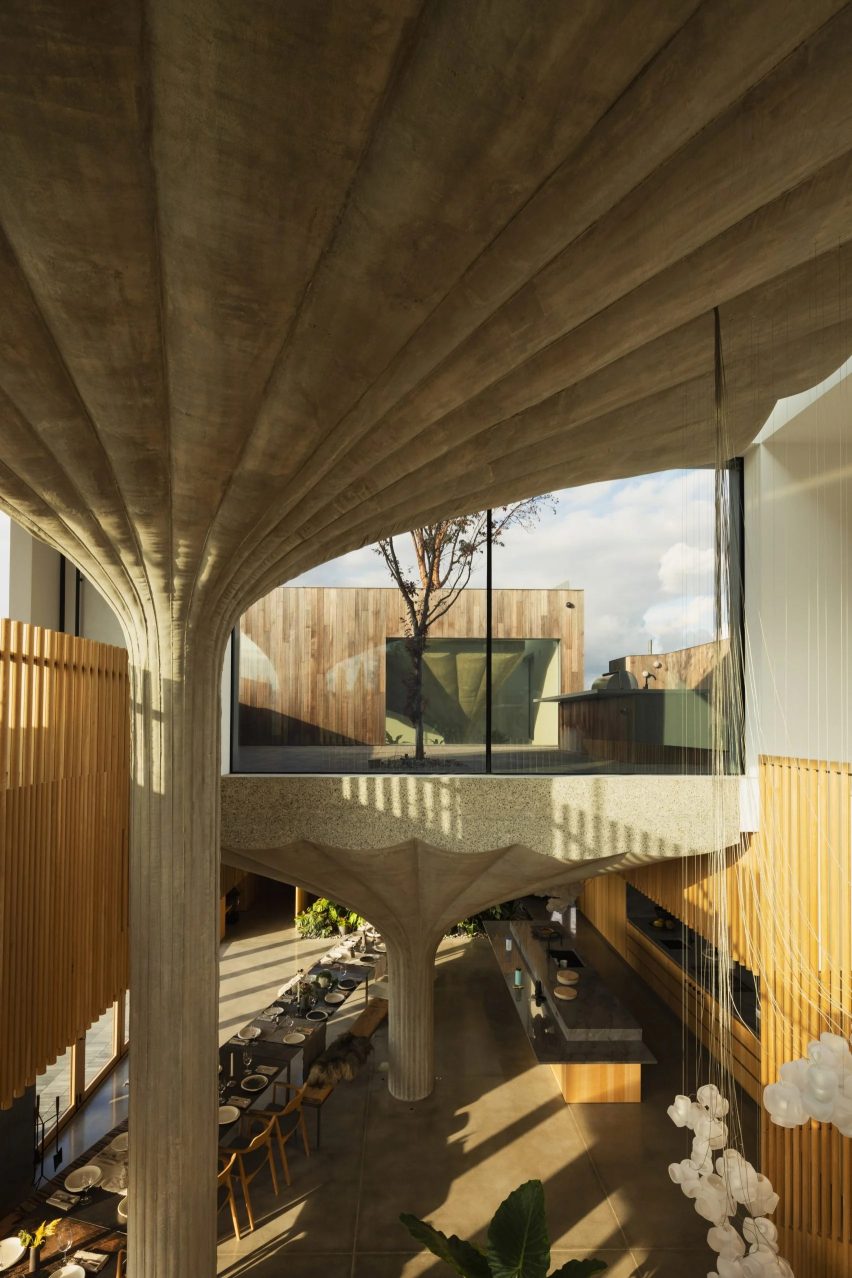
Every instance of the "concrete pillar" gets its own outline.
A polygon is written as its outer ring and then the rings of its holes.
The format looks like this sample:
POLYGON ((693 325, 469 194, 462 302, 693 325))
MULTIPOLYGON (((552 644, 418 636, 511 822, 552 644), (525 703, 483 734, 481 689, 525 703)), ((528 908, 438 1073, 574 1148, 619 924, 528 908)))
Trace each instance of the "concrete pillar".
POLYGON ((389 1091, 397 1099, 409 1101, 421 1100, 431 1094, 434 1084, 434 966, 439 937, 411 934, 395 937, 384 932, 388 962, 389 1091))
POLYGON ((295 900, 294 911, 297 915, 306 909, 310 894, 303 888, 295 886, 295 900))
POLYGON ((129 1273, 160 1278, 207 1278, 216 1272, 217 1034, 218 976, 219 717, 218 694, 223 644, 184 642, 185 628, 155 621, 147 626, 147 647, 138 646, 142 627, 130 639, 134 760, 130 871, 131 1018, 129 1218, 129 1273))

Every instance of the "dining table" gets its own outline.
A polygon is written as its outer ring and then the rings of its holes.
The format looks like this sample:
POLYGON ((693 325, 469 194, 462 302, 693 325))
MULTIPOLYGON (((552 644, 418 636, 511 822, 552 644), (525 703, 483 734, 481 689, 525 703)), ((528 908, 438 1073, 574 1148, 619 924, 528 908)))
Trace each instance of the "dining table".
MULTIPOLYGON (((272 1100, 274 1082, 283 1080, 298 1085, 307 1080, 313 1060, 325 1050, 329 1023, 347 1009, 353 997, 362 989, 368 998, 369 983, 386 961, 380 937, 362 952, 353 952, 352 946, 339 946, 303 972, 290 977, 279 990, 278 995, 219 1048, 219 1106, 232 1106, 237 1113, 229 1122, 220 1123, 218 1141, 221 1148, 234 1147, 243 1141, 241 1115, 266 1108, 272 1100), (296 986, 301 979, 313 986, 311 1011, 323 1016, 299 1015, 296 986), (317 979, 324 972, 331 973, 331 981, 325 989, 317 979), (245 1086, 254 1075, 259 1081, 245 1086)), ((106 1259, 97 1272, 106 1278, 116 1275, 119 1252, 127 1250, 126 1222, 119 1217, 118 1205, 125 1192, 124 1188, 106 1189, 104 1185, 121 1186, 123 1166, 126 1180, 127 1149, 115 1149, 117 1138, 127 1132, 126 1119, 50 1182, 32 1192, 12 1215, 14 1233, 24 1228, 32 1232, 42 1221, 57 1218, 72 1225, 75 1237, 67 1253, 68 1263, 75 1263, 75 1253, 82 1251, 106 1259), (82 1194, 69 1195, 64 1185, 70 1173, 89 1163, 102 1167, 102 1182, 82 1194)), ((44 1242, 39 1259, 38 1278, 46 1278, 61 1266, 63 1252, 53 1235, 44 1242)), ((13 1266, 3 1271, 2 1278, 24 1278, 30 1272, 27 1254, 13 1266)))
POLYGON ((272 1002, 248 1022, 219 1049, 220 1147, 229 1148, 240 1142, 242 1114, 267 1108, 274 1098, 273 1085, 277 1080, 299 1085, 307 1080, 313 1060, 326 1049, 328 1022, 347 1008, 347 1004, 360 989, 367 990, 370 978, 383 958, 382 952, 367 950, 367 957, 354 954, 326 957, 313 964, 307 972, 290 978, 272 1002), (297 987, 300 978, 313 986, 313 1005, 304 1016, 299 1014, 297 987), (331 974, 331 981, 325 989, 321 988, 317 979, 323 971, 331 974), (227 1121, 221 1111, 227 1106, 238 1111, 227 1121))
MULTIPOLYGON (((127 1151, 114 1149, 115 1140, 126 1128, 125 1122, 61 1172, 59 1176, 33 1192, 16 1213, 15 1232, 24 1229, 33 1232, 42 1221, 56 1219, 72 1227, 74 1239, 67 1251, 67 1263, 83 1264, 75 1253, 82 1251, 105 1260, 101 1267, 90 1270, 106 1278, 116 1275, 119 1252, 127 1250, 126 1222, 118 1215, 118 1206, 126 1192, 127 1151), (100 1167, 103 1181, 82 1193, 69 1194, 64 1185, 70 1174, 89 1164, 100 1167), (123 1179, 123 1188, 105 1189, 104 1184, 120 1186, 123 1179)), ((39 1266, 35 1271, 39 1278, 45 1278, 62 1266, 63 1252, 55 1234, 46 1239, 39 1256, 39 1266)), ((16 1265, 2 1271, 3 1278, 32 1278, 26 1253, 16 1265)))

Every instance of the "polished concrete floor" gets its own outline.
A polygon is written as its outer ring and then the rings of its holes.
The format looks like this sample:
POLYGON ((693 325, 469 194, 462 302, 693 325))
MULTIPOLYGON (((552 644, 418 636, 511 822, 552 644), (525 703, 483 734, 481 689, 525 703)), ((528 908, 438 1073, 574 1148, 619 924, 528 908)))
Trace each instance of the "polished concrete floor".
POLYGON ((273 999, 284 980, 301 968, 309 968, 333 943, 327 940, 302 940, 293 926, 293 888, 262 879, 263 889, 253 906, 242 913, 238 922, 229 927, 220 951, 219 1039, 220 1046, 273 999))
MULTIPOLYGON (((353 1083, 340 1085, 323 1111, 322 1148, 310 1157, 292 1153, 293 1184, 276 1198, 260 1177, 252 1189, 259 1228, 237 1243, 230 1234, 226 1211, 220 1218, 219 1273, 230 1276, 309 1278, 440 1278, 450 1270, 419 1250, 397 1218, 410 1210, 448 1232, 479 1240, 493 1211, 509 1191, 531 1176, 544 1181, 555 1267, 573 1256, 597 1255, 608 1263, 610 1278, 702 1278, 712 1267, 704 1223, 667 1177, 667 1164, 688 1154, 688 1140, 667 1121, 666 1107, 683 1083, 683 1036, 680 1024, 591 929, 581 921, 583 950, 642 1022, 647 1042, 662 1063, 646 1070, 642 1105, 565 1106, 548 1068, 536 1066, 487 942, 447 939, 442 946, 436 971, 436 1087, 430 1099, 414 1105, 391 1099, 385 1081, 386 1032, 378 1033, 370 1069, 353 1083)), ((268 955, 263 942, 264 906, 245 916, 252 935, 233 937, 223 963, 224 1024, 234 1032, 242 982, 247 986, 245 1013, 258 1009, 272 986, 309 955, 278 917, 272 925, 268 955)), ((307 1116, 313 1142, 314 1114, 307 1116)))

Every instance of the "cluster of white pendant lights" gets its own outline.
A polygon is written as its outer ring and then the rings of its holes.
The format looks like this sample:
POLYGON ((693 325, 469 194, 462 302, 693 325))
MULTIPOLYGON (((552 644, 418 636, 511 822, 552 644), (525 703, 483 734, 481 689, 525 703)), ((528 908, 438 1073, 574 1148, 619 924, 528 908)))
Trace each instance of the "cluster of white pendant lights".
POLYGON ((777 1228, 769 1217, 778 1205, 779 1199, 768 1179, 757 1171, 736 1149, 727 1148, 729 1103, 713 1083, 698 1088, 695 1102, 685 1095, 677 1095, 667 1113, 676 1126, 691 1130, 693 1134, 690 1158, 668 1165, 669 1176, 694 1203, 697 1213, 709 1222, 708 1244, 717 1254, 716 1268, 706 1278, 793 1278, 793 1270, 778 1253, 777 1228), (742 1207, 746 1212, 739 1232, 733 1221, 742 1207))
POLYGON ((818 1040, 809 1042, 806 1057, 784 1063, 779 1070, 779 1081, 769 1085, 764 1089, 763 1103, 773 1123, 784 1128, 800 1127, 812 1120, 832 1123, 843 1136, 852 1137, 852 1053, 848 1039, 833 1033, 823 1032, 818 1040))

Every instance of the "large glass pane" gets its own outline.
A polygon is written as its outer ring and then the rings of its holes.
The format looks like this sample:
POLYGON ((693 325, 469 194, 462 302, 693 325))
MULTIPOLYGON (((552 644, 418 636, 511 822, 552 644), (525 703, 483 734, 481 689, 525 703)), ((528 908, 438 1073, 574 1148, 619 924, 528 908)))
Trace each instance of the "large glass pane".
POLYGON ((87 1089, 101 1072, 111 1063, 115 1056, 114 1045, 115 1008, 111 1005, 107 1010, 87 1031, 85 1037, 85 1058, 84 1087, 87 1089))
POLYGON ((340 558, 272 592, 244 614, 239 629, 239 684, 235 767, 237 771, 388 772, 404 770, 479 771, 484 767, 486 599, 484 585, 486 516, 482 515, 429 527, 340 558))
MULTIPOLYGON (((701 772, 739 769, 739 662, 732 660, 728 618, 740 619, 737 574, 723 571, 716 590, 716 474, 707 469, 667 472, 573 488, 494 510, 490 684, 490 767, 496 772, 701 772), (721 605, 722 641, 716 643, 716 610, 721 605)), ((238 771, 380 772, 385 771, 480 771, 489 765, 486 735, 489 723, 485 513, 426 527, 340 558, 275 591, 252 607, 240 621, 235 766, 238 771)), ((728 501, 734 540, 740 531, 734 501, 728 501)))
MULTIPOLYGON (((714 722, 736 718, 734 707, 719 717, 714 702, 722 681, 726 695, 735 700, 728 639, 715 643, 715 475, 711 469, 659 473, 560 491, 538 506, 536 519, 508 532, 493 549, 494 647, 492 765, 494 771, 684 772, 709 771, 714 768, 714 722), (525 646, 523 661, 500 650, 501 642, 525 646), (526 700, 530 730, 525 741, 520 730, 526 700)), ((728 628, 727 583, 722 584, 723 623, 728 628)), ((722 760, 730 767, 734 751, 722 760)))
POLYGON ((36 1090, 41 1118, 44 1119, 46 1136, 53 1129, 57 1116, 62 1117, 70 1107, 72 1102, 72 1081, 71 1072, 72 1050, 69 1046, 65 1052, 36 1079, 36 1090))

